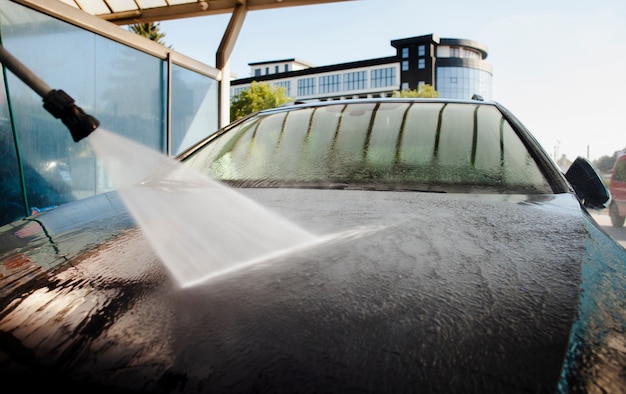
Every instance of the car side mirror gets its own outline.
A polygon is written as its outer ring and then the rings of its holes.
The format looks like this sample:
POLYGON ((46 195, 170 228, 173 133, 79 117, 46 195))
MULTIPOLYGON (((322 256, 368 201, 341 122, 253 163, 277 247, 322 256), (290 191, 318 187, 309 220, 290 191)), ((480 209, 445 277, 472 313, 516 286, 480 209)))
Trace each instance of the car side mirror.
POLYGON ((606 208, 610 199, 610 193, 608 189, 600 176, 589 161, 582 157, 578 157, 571 165, 565 174, 566 179, 570 182, 575 192, 586 208, 597 209, 601 209, 606 208))

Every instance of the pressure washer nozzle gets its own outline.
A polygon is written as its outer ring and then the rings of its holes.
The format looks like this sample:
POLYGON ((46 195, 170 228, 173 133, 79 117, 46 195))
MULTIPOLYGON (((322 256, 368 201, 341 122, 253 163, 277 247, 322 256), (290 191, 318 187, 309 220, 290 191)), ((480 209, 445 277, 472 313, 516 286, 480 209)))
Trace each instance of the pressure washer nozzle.
POLYGON ((49 112, 56 118, 60 118, 70 131, 74 141, 77 142, 91 134, 100 124, 98 120, 94 117, 85 113, 80 107, 76 106, 74 100, 62 90, 52 90, 47 93, 43 99, 45 109, 49 112))

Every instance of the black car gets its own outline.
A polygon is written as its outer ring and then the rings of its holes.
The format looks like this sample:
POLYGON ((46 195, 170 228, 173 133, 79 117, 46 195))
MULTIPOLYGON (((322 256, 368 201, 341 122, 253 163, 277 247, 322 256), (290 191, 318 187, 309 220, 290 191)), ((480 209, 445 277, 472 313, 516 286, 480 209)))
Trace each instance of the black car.
MULTIPOLYGON (((184 168, 214 181, 232 193, 254 202, 318 240, 269 257, 232 269, 216 254, 197 255, 195 263, 216 266, 217 275, 202 276, 202 269, 184 271, 163 262, 158 243, 164 251, 178 247, 178 234, 218 250, 220 229, 228 230, 233 211, 218 219, 223 207, 188 215, 189 226, 201 219, 208 224, 190 235, 160 208, 148 215, 164 221, 170 241, 154 242, 140 218, 129 206, 125 189, 70 203, 0 229, 0 370, 3 389, 21 392, 65 392, 70 389, 107 392, 236 393, 266 392, 403 393, 623 392, 626 388, 625 293, 626 251, 601 230, 586 209, 605 207, 610 195, 587 160, 578 159, 564 175, 525 128, 508 110, 494 102, 408 99, 371 99, 298 104, 255 113, 213 134, 180 156, 184 168)), ((174 212, 203 182, 158 173, 126 189, 166 192, 174 212)), ((246 237, 249 228, 281 241, 290 236, 244 216, 236 231, 224 237, 241 256, 260 254, 246 237)))

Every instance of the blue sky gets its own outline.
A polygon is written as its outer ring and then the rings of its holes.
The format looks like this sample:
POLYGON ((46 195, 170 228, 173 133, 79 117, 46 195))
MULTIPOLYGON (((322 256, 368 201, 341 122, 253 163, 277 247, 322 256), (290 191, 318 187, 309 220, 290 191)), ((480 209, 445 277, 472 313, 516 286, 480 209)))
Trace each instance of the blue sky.
MULTIPOLYGON (((344 2, 261 11, 252 11, 248 13, 231 58, 231 72, 242 78, 251 75, 248 63, 288 58, 297 58, 319 66, 395 55, 395 50, 390 44, 390 40, 432 34, 447 38, 464 38, 478 41, 487 46, 489 53, 487 60, 493 67, 493 98, 515 113, 550 154, 565 154, 571 159, 589 154, 591 160, 626 147, 626 13, 626 0, 597 0, 593 2, 578 0, 530 0, 514 2, 498 0, 477 0, 473 2, 458 0, 356 0, 344 2)), ((229 19, 229 15, 213 16, 161 22, 161 31, 165 33, 165 42, 177 51, 211 66, 215 66, 215 54, 229 19)))

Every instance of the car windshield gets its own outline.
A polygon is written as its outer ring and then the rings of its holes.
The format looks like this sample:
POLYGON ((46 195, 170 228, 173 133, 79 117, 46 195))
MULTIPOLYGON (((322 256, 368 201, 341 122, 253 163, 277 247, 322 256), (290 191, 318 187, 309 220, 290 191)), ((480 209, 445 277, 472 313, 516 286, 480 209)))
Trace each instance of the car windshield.
POLYGON ((215 179, 240 187, 288 187, 357 188, 454 192, 552 193, 551 187, 515 131, 496 106, 483 103, 371 101, 293 107, 258 114, 228 129, 186 158, 188 164, 215 179))

